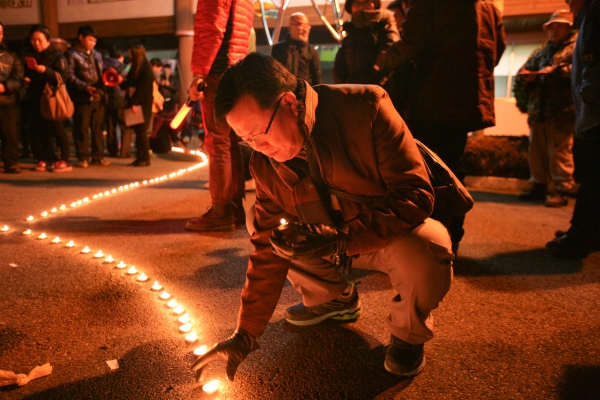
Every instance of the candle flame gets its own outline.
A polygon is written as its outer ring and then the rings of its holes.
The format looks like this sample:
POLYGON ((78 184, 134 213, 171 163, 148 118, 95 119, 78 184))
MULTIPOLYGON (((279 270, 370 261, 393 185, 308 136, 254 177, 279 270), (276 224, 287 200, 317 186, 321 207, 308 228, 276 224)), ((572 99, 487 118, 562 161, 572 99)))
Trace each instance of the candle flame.
POLYGON ((166 300, 170 298, 172 296, 167 292, 166 291, 164 292, 160 295, 160 298, 166 300))
POLYGON ((154 291, 158 291, 162 289, 162 286, 157 282, 159 281, 155 281, 152 287, 150 288, 154 291))
POLYGON ((75 245, 73 240, 70 241, 64 246, 69 247, 74 247, 74 245, 75 245))
POLYGON ((29 235, 33 232, 29 229, 28 229, 24 231, 23 234, 24 235, 29 235))
POLYGON ((177 315, 181 314, 185 311, 183 307, 180 305, 178 305, 173 311, 173 313, 177 314, 177 315))
POLYGON ((217 379, 215 379, 203 385, 202 388, 205 393, 211 394, 217 391, 219 387, 219 380, 217 379))
POLYGON ((127 270, 127 274, 133 275, 137 273, 138 272, 135 266, 132 266, 131 268, 127 270))
POLYGON ((192 328, 190 323, 186 323, 186 324, 181 325, 179 329, 180 329, 181 332, 187 333, 191 331, 191 327, 192 328))
POLYGON ((198 338, 196 332, 192 332, 185 336, 185 340, 188 342, 193 343, 193 342, 197 341, 198 338))
POLYGON ((190 319, 188 313, 186 313, 178 319, 178 322, 182 323, 186 323, 190 322, 190 319))
POLYGON ((171 299, 167 304, 168 307, 171 308, 175 308, 179 305, 178 304, 175 300, 176 299, 171 299))
POLYGON ((138 281, 143 282, 147 281, 148 280, 148 276, 143 273, 141 273, 139 277, 137 279, 138 281))
POLYGON ((118 268, 122 268, 121 269, 126 267, 126 264, 122 261, 120 261, 117 265, 118 268))
POLYGON ((198 356, 202 356, 202 355, 206 354, 207 350, 207 346, 206 345, 202 345, 193 351, 194 354, 198 356))
POLYGON ((9 231, 9 227, 6 225, 4 225, 1 229, 1 231, 5 232, 9 231))

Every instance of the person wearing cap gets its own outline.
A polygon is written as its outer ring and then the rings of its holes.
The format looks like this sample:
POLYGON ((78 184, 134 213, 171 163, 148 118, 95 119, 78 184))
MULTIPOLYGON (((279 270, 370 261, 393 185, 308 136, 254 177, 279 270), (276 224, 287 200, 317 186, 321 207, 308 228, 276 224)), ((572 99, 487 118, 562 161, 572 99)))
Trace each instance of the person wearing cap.
POLYGON ((544 26, 548 40, 543 48, 533 53, 526 62, 515 78, 515 86, 527 100, 528 122, 530 129, 529 151, 528 158, 532 187, 517 197, 524 201, 544 201, 547 207, 562 207, 568 203, 567 194, 572 191, 575 184, 573 176, 574 166, 572 151, 575 119, 575 114, 571 90, 571 74, 573 53, 577 36, 572 30, 573 14, 568 10, 556 10, 544 26), (549 182, 554 182, 555 191, 552 196, 546 197, 549 182))
POLYGON ((589 254, 600 249, 600 209, 598 205, 600 197, 600 40, 600 0, 571 0, 567 2, 575 15, 575 25, 580 29, 573 56, 572 81, 572 92, 575 108, 575 137, 573 150, 575 165, 575 178, 580 185, 571 220, 571 225, 567 231, 556 231, 556 237, 545 245, 555 257, 579 259, 584 258, 589 254))
POLYGON ((274 45, 271 52, 272 57, 282 64, 293 74, 298 78, 306 80, 311 85, 316 85, 321 83, 321 74, 320 57, 318 52, 308 41, 311 27, 308 17, 304 14, 300 12, 295 12, 290 16, 289 27, 289 31, 284 40, 274 45))

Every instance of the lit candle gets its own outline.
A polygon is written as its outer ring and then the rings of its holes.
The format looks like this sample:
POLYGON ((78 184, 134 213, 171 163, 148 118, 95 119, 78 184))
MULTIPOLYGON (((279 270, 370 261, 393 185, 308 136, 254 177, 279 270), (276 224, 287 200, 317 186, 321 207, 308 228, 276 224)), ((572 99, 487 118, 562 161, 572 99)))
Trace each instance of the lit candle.
POLYGON ((117 190, 114 188, 111 190, 111 193, 116 193, 117 190))
POLYGON ((110 192, 109 191, 105 191, 104 194, 106 196, 110 195, 110 192))
POLYGON ((91 197, 94 199, 98 199, 98 195, 96 194, 91 197))
POLYGON ((123 186, 119 186, 118 190, 121 191, 123 190, 123 186))
POLYGON ((23 234, 24 235, 31 235, 32 231, 29 229, 28 229, 24 231, 23 234))
POLYGON ((198 356, 202 356, 202 355, 206 354, 207 350, 207 346, 206 345, 202 345, 194 350, 193 353, 198 356))
POLYGON ((67 208, 66 207, 64 204, 62 205, 58 208, 62 211, 63 211, 67 208))
POLYGON ((178 304, 175 300, 176 299, 172 299, 167 303, 167 307, 174 309, 175 308, 179 305, 178 304))
POLYGON ((91 252, 90 248, 87 246, 86 246, 81 250, 81 254, 82 253, 86 254, 91 252))
POLYGON ((108 255, 104 260, 105 263, 113 263, 114 261, 114 257, 113 259, 112 255, 108 255))
POLYGON ((164 291, 160 296, 161 299, 166 300, 171 298, 171 294, 167 293, 169 292, 164 291))
POLYGON ((178 322, 183 323, 188 323, 190 322, 190 318, 188 313, 186 313, 178 319, 178 322))
POLYGON ((98 252, 94 254, 95 259, 96 258, 100 258, 104 257, 104 255, 102 251, 103 250, 98 250, 98 252))
POLYGON ((84 199, 83 197, 83 202, 86 203, 90 200, 88 199, 90 198, 86 197, 84 199))
POLYGON ((152 291, 159 291, 163 288, 162 287, 158 282, 159 281, 155 281, 152 287, 151 288, 152 291))
POLYGON ((135 266, 133 266, 127 270, 127 274, 132 275, 134 275, 138 273, 138 272, 135 266))
POLYGON ((9 231, 9 227, 6 225, 5 225, 0 229, 2 232, 6 232, 9 231))
POLYGON ((56 237, 52 240, 52 243, 60 243, 61 241, 59 237, 58 236, 56 237))
POLYGON ((56 207, 53 207, 51 210, 52 213, 56 213, 58 211, 56 207))
POLYGON ((121 261, 117 264, 117 268, 118 268, 122 269, 126 267, 126 264, 122 261, 121 261))
POLYGON ((71 248, 75 246, 74 242, 75 241, 71 240, 67 243, 66 243, 65 247, 71 248))
POLYGON ((41 214, 42 217, 46 217, 48 216, 48 212, 47 211, 43 211, 41 214))
POLYGON ((30 216, 26 218, 26 221, 33 221, 34 219, 34 217, 30 215, 30 216))
POLYGON ((198 338, 196 332, 192 332, 185 336, 185 340, 190 343, 192 343, 196 342, 198 338))
POLYGON ((129 185, 124 185, 124 189, 127 190, 129 189, 129 185))
POLYGON ((180 326, 179 330, 184 333, 189 333, 191 331, 192 327, 190 323, 187 323, 180 326))
POLYGON ((150 181, 149 181, 151 184, 154 183, 154 179, 150 179, 150 181))
POLYGON ((215 379, 203 385, 202 388, 204 392, 210 394, 214 393, 218 390, 219 384, 219 380, 217 379, 215 379))
POLYGON ((146 181, 145 179, 142 183, 144 184, 142 185, 147 185, 148 183, 147 179, 146 181))
POLYGON ((103 197, 103 193, 98 193, 98 198, 99 198, 103 197))
POLYGON ((72 202, 70 205, 72 208, 77 206, 77 203, 76 202, 72 202))
POLYGON ((148 276, 143 273, 141 273, 139 277, 137 279, 138 281, 143 282, 147 281, 148 280, 148 276))
POLYGON ((43 233, 37 237, 39 238, 37 239, 46 239, 47 237, 45 233, 43 233))
POLYGON ((135 185, 136 187, 139 186, 139 182, 135 182, 135 185))
POLYGON ((180 305, 178 305, 174 310, 173 308, 173 313, 177 315, 179 315, 185 312, 184 308, 180 305))
POLYGON ((83 203, 83 201, 82 200, 78 200, 76 201, 77 205, 82 205, 83 203))

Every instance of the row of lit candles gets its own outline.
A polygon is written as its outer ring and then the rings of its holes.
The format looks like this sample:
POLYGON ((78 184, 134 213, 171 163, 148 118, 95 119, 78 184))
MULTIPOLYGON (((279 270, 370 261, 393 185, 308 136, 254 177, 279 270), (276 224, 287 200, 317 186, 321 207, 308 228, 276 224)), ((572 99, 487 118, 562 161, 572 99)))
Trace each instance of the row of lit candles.
MULTIPOLYGON (((156 280, 149 290, 156 292, 161 292, 159 296, 161 300, 169 300, 166 305, 176 315, 180 317, 177 320, 180 325, 179 331, 186 334, 185 339, 187 343, 195 343, 198 339, 197 333, 193 330, 191 320, 188 313, 185 313, 185 310, 156 280)), ((207 164, 207 159, 205 155, 199 151, 192 151, 189 153, 203 157, 203 162, 195 165, 186 169, 182 169, 173 173, 152 179, 143 181, 142 185, 157 183, 167 179, 176 177, 186 172, 192 171, 207 164)), ((135 182, 128 185, 124 185, 106 192, 93 195, 92 199, 98 199, 122 191, 131 189, 139 186, 139 182, 135 182)), ((126 274, 131 276, 139 274, 136 280, 140 282, 145 282, 150 279, 145 273, 139 272, 135 266, 132 266, 126 270, 126 274)), ((218 390, 219 380, 215 379, 203 385, 203 390, 208 393, 212 393, 218 390)), ((93 254, 94 258, 103 259, 103 263, 110 264, 114 263, 115 259, 111 255, 105 256, 102 250, 99 250, 93 254)), ((207 349, 206 345, 202 345, 193 351, 195 355, 200 356, 206 353, 207 349)), ((89 198, 86 197, 71 204, 71 208, 89 202, 89 198)), ((62 205, 51 209, 51 213, 67 210, 66 205, 62 205)), ((81 251, 82 254, 88 254, 93 252, 88 246, 84 246, 81 251)), ((121 260, 115 267, 119 269, 124 269, 128 266, 121 260)), ((70 240, 65 245, 66 249, 75 247, 74 241, 70 240)), ((1 233, 11 231, 7 224, 0 228, 1 233)), ((41 241, 49 237, 43 232, 36 237, 41 241)), ((30 228, 22 232, 24 236, 29 236, 33 234, 30 228)), ((50 242, 56 244, 61 243, 61 239, 57 236, 50 242)), ((41 213, 41 217, 46 217, 50 214, 46 211, 41 213)), ((34 216, 30 216, 25 219, 30 222, 34 220, 34 216)))

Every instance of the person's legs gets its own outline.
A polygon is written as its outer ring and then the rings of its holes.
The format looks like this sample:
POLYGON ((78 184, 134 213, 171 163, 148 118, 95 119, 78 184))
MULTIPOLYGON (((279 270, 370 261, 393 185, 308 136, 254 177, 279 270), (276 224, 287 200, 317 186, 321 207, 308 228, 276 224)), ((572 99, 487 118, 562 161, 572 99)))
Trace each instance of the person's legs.
POLYGON ((529 149, 528 154, 528 162, 531 174, 530 181, 534 184, 540 184, 547 185, 550 178, 549 173, 549 167, 550 161, 549 152, 550 144, 549 139, 551 135, 550 128, 551 130, 551 125, 547 123, 534 123, 530 125, 529 149))
POLYGON ((564 130, 554 124, 547 127, 550 132, 548 143, 549 147, 549 170, 552 181, 555 183, 556 190, 561 193, 567 193, 572 189, 575 183, 573 176, 575 166, 574 165, 572 149, 573 145, 573 138, 574 134, 573 129, 564 130))
POLYGON ((119 122, 119 109, 112 107, 106 107, 106 117, 105 117, 107 133, 106 140, 106 148, 110 156, 114 157, 118 157, 119 150, 117 134, 117 125, 119 122))
POLYGON ((92 103, 92 112, 90 126, 91 130, 92 154, 92 162, 99 163, 103 160, 104 156, 104 142, 102 126, 104 118, 105 106, 101 101, 96 101, 92 103))
POLYGON ((67 163, 68 163, 70 155, 69 138, 63 123, 63 121, 51 121, 52 132, 56 139, 60 149, 61 159, 67 163))
POLYGON ((16 106, 13 105, 5 107, 0 107, 0 140, 2 143, 1 152, 4 165, 4 170, 7 172, 14 172, 18 171, 19 158, 18 149, 17 112, 16 106))
POLYGON ((147 131, 148 127, 148 123, 144 122, 144 123, 137 125, 133 126, 136 136, 135 142, 136 150, 136 164, 141 164, 150 163, 149 146, 149 139, 147 131))
POLYGON ((118 115, 119 125, 121 132, 121 150, 120 157, 130 157, 131 151, 131 146, 133 133, 133 129, 131 127, 127 127, 125 123, 124 116, 124 109, 118 109, 118 115))
POLYGON ((76 103, 73 118, 73 130, 72 132, 76 150, 76 156, 79 161, 88 161, 89 157, 88 141, 90 124, 92 115, 92 108, 91 104, 81 103, 76 103))

